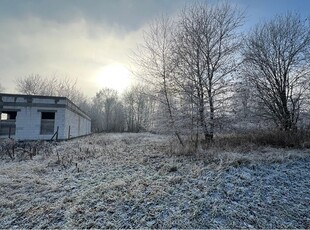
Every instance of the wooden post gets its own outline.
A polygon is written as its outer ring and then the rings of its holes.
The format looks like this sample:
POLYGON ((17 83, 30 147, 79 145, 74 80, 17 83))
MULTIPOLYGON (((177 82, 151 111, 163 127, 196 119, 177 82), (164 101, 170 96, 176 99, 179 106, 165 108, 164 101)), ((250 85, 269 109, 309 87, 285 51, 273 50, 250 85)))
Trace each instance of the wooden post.
POLYGON ((59 126, 57 126, 56 137, 56 141, 58 141, 58 136, 59 126))
POLYGON ((70 139, 70 129, 71 127, 69 125, 68 134, 68 139, 70 139))

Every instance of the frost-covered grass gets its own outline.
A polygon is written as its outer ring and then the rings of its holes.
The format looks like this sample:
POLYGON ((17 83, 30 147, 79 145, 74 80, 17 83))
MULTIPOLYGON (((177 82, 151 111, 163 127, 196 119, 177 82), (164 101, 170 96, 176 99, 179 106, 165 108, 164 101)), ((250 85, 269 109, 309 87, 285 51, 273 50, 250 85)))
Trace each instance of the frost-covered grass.
POLYGON ((141 134, 98 134, 53 145, 47 144, 47 148, 41 147, 39 154, 30 159, 14 160, 5 157, 0 160, 0 228, 310 228, 310 150, 290 150, 266 148, 254 150, 250 152, 223 152, 216 149, 199 150, 196 154, 177 154, 171 137, 143 133, 141 134))

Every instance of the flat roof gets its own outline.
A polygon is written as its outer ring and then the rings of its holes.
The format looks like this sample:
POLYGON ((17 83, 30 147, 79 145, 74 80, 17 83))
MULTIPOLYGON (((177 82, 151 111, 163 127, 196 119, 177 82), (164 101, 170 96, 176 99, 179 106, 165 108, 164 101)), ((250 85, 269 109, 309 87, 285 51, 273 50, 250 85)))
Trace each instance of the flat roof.
POLYGON ((4 93, 0 93, 0 96, 15 97, 19 97, 34 98, 32 97, 47 99, 65 99, 71 102, 68 98, 64 97, 56 96, 50 96, 40 95, 36 95, 20 94, 14 94, 4 93))
MULTIPOLYGON (((27 99, 27 98, 32 99, 32 98, 45 99, 64 100, 66 101, 66 105, 65 103, 66 108, 81 115, 82 116, 90 120, 92 119, 82 110, 70 100, 66 97, 54 96, 36 95, 18 94, 12 94, 4 93, 0 93, 0 104, 2 104, 7 103, 2 101, 2 97, 21 97, 27 99)), ((41 103, 39 104, 43 104, 45 103, 41 103)), ((24 105, 20 105, 18 106, 22 106, 24 105)), ((15 105, 10 105, 13 106, 15 105)), ((47 103, 46 105, 48 105, 47 103)), ((59 107, 61 107, 60 105, 59 107)))

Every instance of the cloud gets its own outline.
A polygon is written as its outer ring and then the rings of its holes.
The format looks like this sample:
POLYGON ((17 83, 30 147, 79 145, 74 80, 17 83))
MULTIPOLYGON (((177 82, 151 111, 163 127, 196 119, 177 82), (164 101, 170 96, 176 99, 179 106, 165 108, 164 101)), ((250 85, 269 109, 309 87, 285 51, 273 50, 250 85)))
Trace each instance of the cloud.
POLYGON ((169 0, 112 0, 92 0, 88 1, 80 0, 44 0, 40 1, 34 0, 21 1, 17 0, 2 0, 0 4, 0 83, 10 92, 15 92, 14 79, 32 74, 40 74, 44 76, 65 75, 73 78, 77 78, 82 90, 89 96, 93 96, 100 87, 95 80, 99 69, 114 63, 129 65, 129 56, 131 51, 142 38, 142 31, 146 24, 162 12, 174 12, 188 0, 179 0, 175 1, 169 0))
POLYGON ((120 63, 126 65, 129 63, 129 55, 131 51, 135 47, 137 42, 142 38, 141 33, 142 28, 138 30, 127 32, 123 28, 115 26, 103 25, 91 23, 83 18, 65 23, 61 23, 54 21, 46 20, 36 17, 29 16, 23 19, 16 19, 2 20, 0 23, 0 79, 3 86, 13 92, 14 90, 14 78, 36 73, 43 75, 50 76, 54 74, 59 75, 66 75, 73 78, 77 78, 79 84, 85 93, 89 96, 93 96, 100 87, 96 82, 96 74, 100 68, 113 63, 120 63))
POLYGON ((30 16, 40 17, 44 20, 52 20, 61 23, 67 23, 82 18, 86 18, 91 24, 95 23, 99 24, 106 23, 112 26, 118 25, 129 31, 138 29, 148 20, 163 12, 171 12, 176 10, 186 2, 191 2, 191 0, 86 0, 39 0, 41 1, 33 0, 2 0, 0 4, 0 18, 22 18, 30 16))
POLYGON ((35 0, 1 0, 0 5, 0 83, 10 92, 15 92, 14 79, 32 74, 39 74, 45 76, 66 76, 78 79, 78 83, 83 91, 89 96, 93 96, 101 87, 96 81, 99 70, 106 66, 114 64, 129 65, 129 56, 131 52, 142 39, 142 31, 148 23, 162 13, 173 14, 187 2, 192 0, 91 0, 43 0, 39 1, 35 0))

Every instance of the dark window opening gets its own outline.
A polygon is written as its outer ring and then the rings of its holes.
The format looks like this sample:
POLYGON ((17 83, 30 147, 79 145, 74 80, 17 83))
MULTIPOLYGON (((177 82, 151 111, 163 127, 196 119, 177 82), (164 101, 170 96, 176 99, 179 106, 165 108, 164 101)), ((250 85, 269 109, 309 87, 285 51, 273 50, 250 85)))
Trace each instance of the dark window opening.
POLYGON ((10 137, 11 135, 15 135, 16 129, 16 120, 17 112, 15 111, 2 111, 1 114, 0 119, 1 117, 0 124, 0 135, 7 135, 10 137))
POLYGON ((55 112, 42 112, 41 115, 41 125, 40 134, 54 134, 54 130, 55 116, 55 112))
POLYGON ((41 119, 55 119, 55 112, 42 112, 41 115, 41 119))

